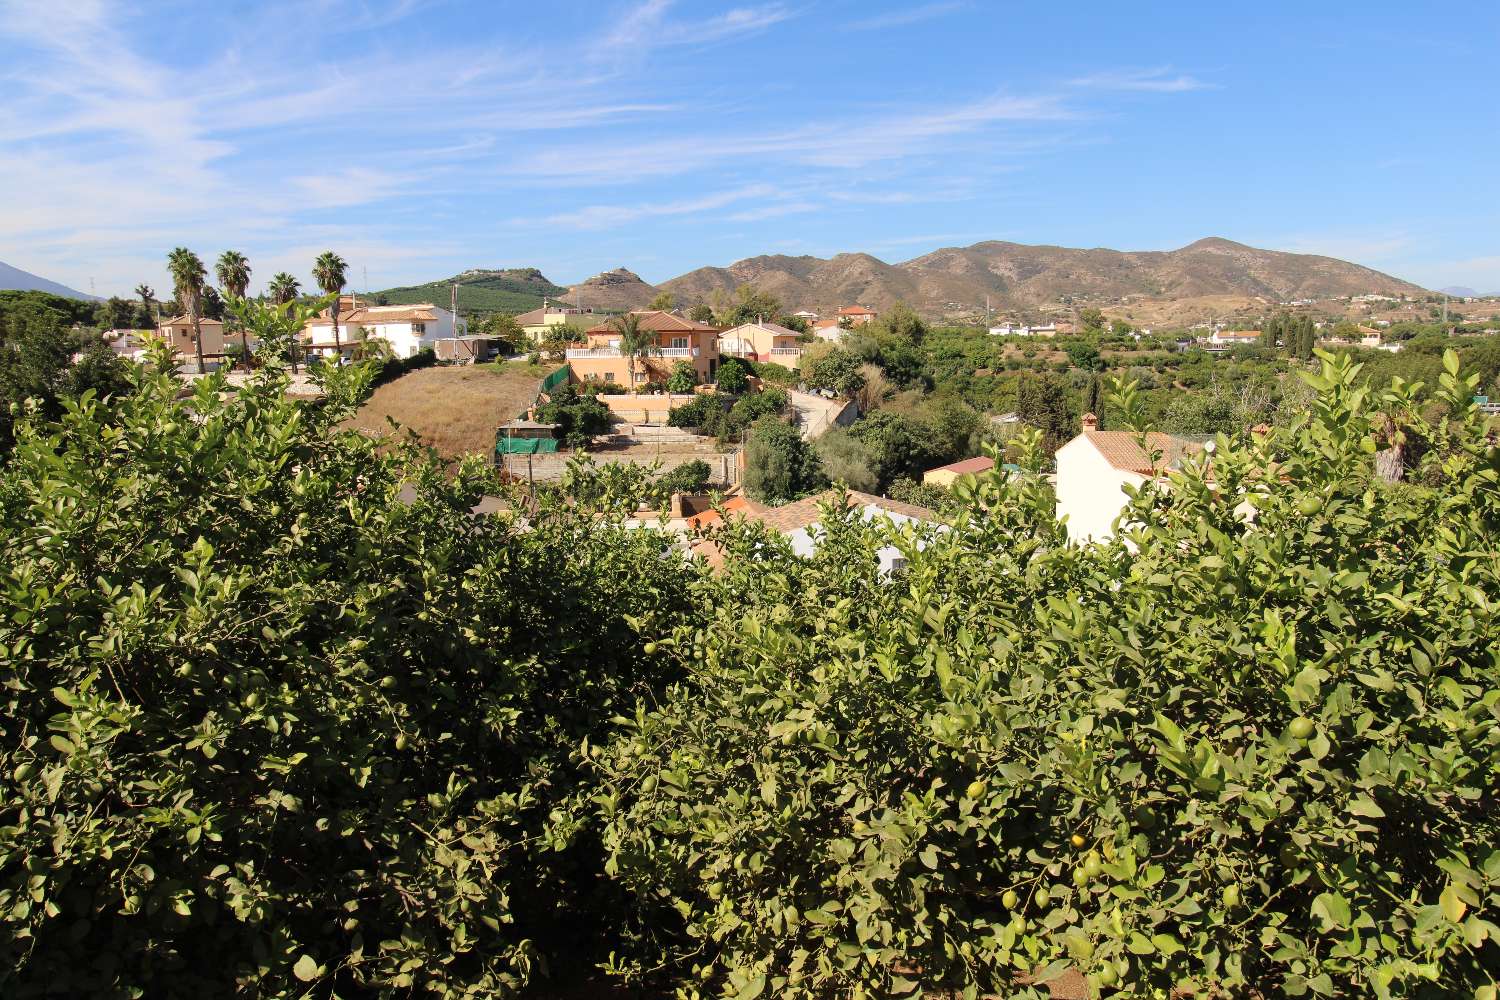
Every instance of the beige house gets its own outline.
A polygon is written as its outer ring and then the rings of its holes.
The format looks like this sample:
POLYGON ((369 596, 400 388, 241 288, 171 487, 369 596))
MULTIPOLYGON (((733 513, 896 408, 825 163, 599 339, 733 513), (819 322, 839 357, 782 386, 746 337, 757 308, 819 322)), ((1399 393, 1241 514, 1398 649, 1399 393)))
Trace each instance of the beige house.
POLYGON ((599 314, 577 308, 554 303, 548 303, 544 300, 543 307, 520 314, 515 317, 516 322, 531 341, 540 342, 546 339, 552 327, 560 325, 570 326, 581 332, 598 322, 601 318, 599 314))
MULTIPOLYGON (((182 315, 162 322, 156 332, 179 354, 185 358, 197 358, 193 325, 189 317, 182 315)), ((202 354, 206 357, 219 358, 223 356, 225 343, 223 322, 200 317, 199 323, 202 339, 202 354)))
POLYGON ((1076 542, 1108 540, 1114 533, 1114 522, 1129 499, 1122 491, 1126 485, 1137 487, 1181 465, 1184 459, 1203 450, 1204 444, 1158 432, 1149 433, 1146 443, 1149 449, 1158 453, 1154 463, 1150 454, 1142 449, 1135 433, 1130 431, 1099 431, 1094 414, 1086 414, 1083 419, 1083 432, 1056 451, 1056 488, 1058 518, 1065 518, 1069 537, 1076 542))
POLYGON ((994 460, 986 456, 979 456, 925 471, 923 478, 924 484, 950 488, 963 476, 977 476, 988 472, 994 468, 994 460))
POLYGON ((718 347, 721 356, 732 356, 754 361, 775 363, 787 368, 799 367, 803 350, 798 332, 774 323, 758 322, 744 324, 725 331, 719 336, 718 347))

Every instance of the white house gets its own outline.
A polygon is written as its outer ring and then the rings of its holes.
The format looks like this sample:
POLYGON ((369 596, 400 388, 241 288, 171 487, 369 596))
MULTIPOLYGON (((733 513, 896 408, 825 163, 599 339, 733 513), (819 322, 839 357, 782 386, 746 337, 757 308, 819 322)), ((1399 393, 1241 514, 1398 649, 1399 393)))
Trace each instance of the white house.
MULTIPOLYGON (((404 359, 412 357, 425 347, 430 347, 438 340, 467 335, 467 322, 446 309, 427 303, 404 305, 378 306, 360 305, 339 316, 340 353, 347 357, 363 352, 369 341, 383 341, 395 357, 404 359)), ((304 329, 304 342, 309 352, 330 357, 335 354, 331 318, 319 317, 310 321, 304 329)))
MULTIPOLYGON (((778 507, 767 507, 739 494, 724 503, 723 511, 730 516, 759 521, 769 529, 786 537, 797 555, 807 557, 812 555, 824 533, 821 524, 823 505, 839 502, 840 492, 830 490, 778 507)), ((884 516, 900 527, 917 522, 941 524, 940 516, 925 508, 855 491, 848 491, 844 496, 845 507, 856 508, 861 520, 871 521, 884 516)), ((881 572, 887 574, 904 566, 904 559, 899 548, 893 545, 885 545, 876 551, 881 572)), ((715 542, 701 539, 692 546, 693 551, 716 566, 723 557, 715 542)), ((707 511, 687 520, 693 528, 705 527, 718 521, 721 516, 715 511, 707 511)))
POLYGON ((1183 459, 1202 450, 1200 443, 1158 432, 1148 434, 1147 447, 1159 453, 1154 469, 1150 455, 1143 451, 1133 431, 1099 431, 1094 414, 1085 414, 1083 432, 1056 451, 1056 489, 1058 518, 1065 518, 1069 536, 1073 541, 1106 540, 1114 534, 1113 524, 1128 500, 1122 489, 1127 486, 1139 487, 1151 478, 1180 465, 1183 459))

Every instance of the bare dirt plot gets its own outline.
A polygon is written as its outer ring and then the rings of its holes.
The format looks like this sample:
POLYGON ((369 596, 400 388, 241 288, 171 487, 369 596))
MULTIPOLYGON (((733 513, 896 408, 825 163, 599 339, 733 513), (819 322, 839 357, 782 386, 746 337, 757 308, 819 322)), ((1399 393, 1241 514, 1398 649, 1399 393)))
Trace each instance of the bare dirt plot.
POLYGON ((489 455, 493 448, 497 427, 515 418, 533 401, 541 379, 523 370, 499 370, 486 366, 444 366, 415 370, 380 387, 346 425, 381 437, 392 433, 387 416, 413 432, 445 458, 456 458, 466 454, 489 455))

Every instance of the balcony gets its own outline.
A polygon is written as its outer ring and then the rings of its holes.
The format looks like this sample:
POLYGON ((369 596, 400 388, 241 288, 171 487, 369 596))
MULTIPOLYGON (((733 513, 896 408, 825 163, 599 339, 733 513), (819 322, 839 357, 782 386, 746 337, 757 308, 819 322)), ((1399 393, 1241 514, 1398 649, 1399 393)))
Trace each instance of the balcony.
POLYGON ((652 354, 667 358, 690 358, 698 356, 698 349, 686 347, 663 347, 655 350, 652 354))
POLYGON ((587 348, 566 348, 565 357, 570 360, 595 358, 606 359, 610 358, 618 359, 623 357, 619 349, 612 347, 591 347, 587 348))
POLYGON ((803 348, 787 347, 773 347, 770 352, 773 357, 782 357, 791 358, 800 357, 803 353, 803 348))

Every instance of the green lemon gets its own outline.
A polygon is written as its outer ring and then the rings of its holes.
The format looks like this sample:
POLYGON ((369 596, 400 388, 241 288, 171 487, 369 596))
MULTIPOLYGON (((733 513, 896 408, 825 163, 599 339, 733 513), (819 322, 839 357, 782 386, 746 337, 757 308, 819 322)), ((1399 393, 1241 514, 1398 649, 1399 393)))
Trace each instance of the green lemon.
POLYGON ((1308 495, 1303 497, 1298 501, 1297 508, 1300 514, 1307 516, 1313 516, 1320 512, 1323 508, 1323 501, 1318 496, 1308 495))
POLYGON ((1086 855, 1081 869, 1087 878, 1092 879, 1097 878, 1102 869, 1102 863, 1098 852, 1091 851, 1086 855))
POLYGON ((1497 988, 1494 984, 1479 986, 1474 993, 1475 1000, 1497 1000, 1497 988))
POLYGON ((1001 898, 1001 902, 1004 907, 1009 910, 1014 910, 1019 902, 1019 898, 1017 894, 1014 890, 1006 890, 1001 898))
POLYGON ((643 648, 644 652, 648 655, 654 655, 657 651, 658 645, 654 642, 647 642, 643 648))
POLYGON ((399 751, 405 749, 408 741, 405 733, 398 733, 395 738, 394 744, 396 749, 399 751))
POLYGON ((977 800, 984 796, 987 790, 987 783, 982 780, 975 780, 968 785, 965 791, 966 796, 970 799, 977 800))
POLYGON ((1223 892, 1223 902, 1225 907, 1229 909, 1235 908, 1240 903, 1240 890, 1238 885, 1228 885, 1223 892))
POLYGON ((1141 805, 1134 811, 1134 818, 1137 826, 1144 830, 1148 831, 1154 828, 1156 824, 1156 816, 1153 810, 1149 806, 1141 805))
POLYGON ((1096 981, 1100 986, 1109 987, 1115 985, 1118 981, 1119 977, 1117 971, 1113 965, 1106 963, 1098 970, 1095 976, 1096 981))
POLYGON ((1314 724, 1312 720, 1306 717, 1299 716, 1292 721, 1288 727, 1290 735, 1294 738, 1300 740, 1308 739, 1314 732, 1314 724))

